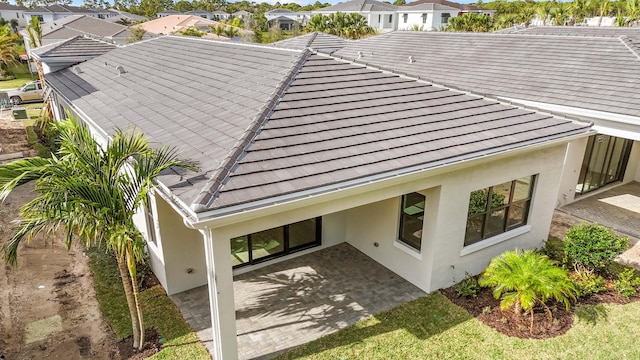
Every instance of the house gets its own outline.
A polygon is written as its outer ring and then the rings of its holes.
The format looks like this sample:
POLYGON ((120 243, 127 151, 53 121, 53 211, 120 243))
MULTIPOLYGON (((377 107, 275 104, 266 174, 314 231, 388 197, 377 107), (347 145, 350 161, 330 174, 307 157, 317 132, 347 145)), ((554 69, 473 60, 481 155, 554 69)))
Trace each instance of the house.
MULTIPOLYGON (((155 143, 176 146, 183 156, 200 162, 199 172, 171 171, 162 174, 147 206, 135 219, 147 239, 152 269, 169 295, 208 284, 215 359, 237 359, 233 275, 342 243, 348 243, 426 292, 450 285, 453 279, 480 272, 491 258, 508 249, 537 247, 547 235, 562 175, 567 146, 584 143, 592 133, 588 124, 433 84, 410 74, 426 65, 403 56, 378 66, 365 64, 376 56, 366 51, 358 55, 359 42, 345 42, 338 56, 311 49, 341 46, 336 40, 313 32, 297 44, 289 41, 285 50, 274 46, 217 42, 196 38, 164 36, 122 47, 68 69, 46 74, 55 118, 60 119, 67 110, 88 125, 99 143, 105 143, 115 129, 136 125, 155 143), (501 195, 501 206, 494 210, 477 208, 469 215, 470 198, 492 193, 501 195)), ((384 37, 406 46, 405 38, 384 37)))
POLYGON ((178 11, 171 9, 167 9, 157 13, 157 17, 159 18, 167 16, 176 15, 184 15, 184 14, 178 11))
POLYGON ((284 8, 277 8, 264 13, 266 19, 269 26, 273 26, 275 24, 279 24, 279 27, 284 30, 293 30, 293 25, 297 22, 302 26, 306 26, 310 18, 310 12, 294 12, 288 9, 284 8))
MULTIPOLYGON (((166 35, 171 34, 185 30, 190 27, 195 27, 200 30, 208 33, 205 37, 213 37, 222 40, 229 40, 226 38, 219 38, 212 33, 212 29, 221 26, 226 29, 229 26, 213 20, 209 20, 195 15, 170 15, 164 17, 152 20, 137 25, 135 25, 144 29, 149 33, 154 34, 162 34, 166 35)), ((253 32, 248 30, 238 28, 238 39, 243 36, 253 36, 253 32)))
POLYGON ((374 0, 352 0, 312 11, 313 15, 318 14, 325 15, 334 14, 339 12, 344 13, 358 13, 367 19, 367 24, 372 27, 382 32, 398 30, 398 7, 390 4, 381 2, 374 0))
POLYGON ((230 14, 226 12, 219 10, 216 10, 212 11, 213 20, 220 20, 225 21, 229 19, 230 18, 230 14))
POLYGON ((132 24, 139 23, 149 20, 146 17, 119 10, 113 9, 109 9, 109 11, 114 14, 106 19, 106 20, 110 22, 118 22, 122 21, 132 24))
POLYGON ((102 19, 107 19, 116 15, 109 10, 103 9, 92 9, 79 7, 68 5, 64 5, 54 4, 56 5, 45 6, 27 10, 24 11, 25 17, 29 20, 33 17, 37 18, 41 23, 43 22, 47 23, 57 21, 69 16, 75 16, 73 15, 83 16, 81 15, 102 19))
POLYGON ((18 21, 18 26, 22 27, 26 26, 30 18, 31 17, 25 17, 24 11, 28 9, 26 8, 10 4, 7 2, 0 2, 0 17, 8 22, 14 19, 18 21))
POLYGON ((192 10, 194 11, 189 11, 183 14, 186 15, 192 15, 197 16, 210 20, 216 20, 218 19, 214 19, 214 14, 210 12, 203 10, 192 10))
POLYGON ((421 3, 409 6, 400 6, 398 10, 399 19, 398 30, 420 30, 425 31, 438 30, 447 26, 448 21, 450 18, 458 16, 458 9, 445 5, 433 3, 421 3))
POLYGON ((236 18, 240 18, 242 21, 246 21, 254 16, 253 15, 253 14, 249 12, 244 10, 239 10, 241 11, 234 12, 232 15, 232 17, 236 18))
POLYGON ((481 14, 491 16, 495 14, 496 10, 486 9, 477 5, 467 4, 463 4, 450 1, 446 0, 418 0, 406 4, 406 6, 415 6, 423 4, 428 4, 441 5, 456 9, 458 12, 457 16, 470 13, 481 14))
POLYGON ((640 180, 640 61, 640 28, 545 27, 522 30, 512 34, 477 34, 397 32, 349 43, 333 55, 349 61, 358 61, 384 69, 393 68, 424 80, 477 94, 481 94, 519 105, 591 122, 598 133, 572 144, 569 149, 556 206, 562 206, 588 194, 592 194, 614 185, 640 180), (413 63, 406 61, 410 56, 413 63))

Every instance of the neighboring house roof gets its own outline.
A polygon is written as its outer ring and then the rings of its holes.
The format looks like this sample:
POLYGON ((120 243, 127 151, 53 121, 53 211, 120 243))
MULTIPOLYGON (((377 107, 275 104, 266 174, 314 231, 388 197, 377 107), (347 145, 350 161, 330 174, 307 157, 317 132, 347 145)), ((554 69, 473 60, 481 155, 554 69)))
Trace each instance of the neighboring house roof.
POLYGON ((85 15, 72 15, 56 21, 43 24, 43 39, 66 39, 74 36, 87 34, 95 37, 112 38, 125 38, 131 35, 128 27, 115 23, 85 15))
POLYGON ((293 11, 285 8, 278 8, 265 12, 265 14, 297 14, 293 11))
POLYGON ((27 8, 10 4, 6 2, 0 2, 0 10, 12 10, 23 11, 28 10, 27 8))
POLYGON ((281 48, 302 50, 306 48, 309 48, 315 51, 326 53, 331 53, 345 46, 350 40, 345 39, 337 36, 318 32, 313 32, 308 34, 283 40, 273 43, 273 46, 281 48))
POLYGON ((113 9, 109 9, 109 13, 110 12, 117 14, 106 19, 107 20, 111 22, 115 22, 121 19, 128 19, 132 21, 139 22, 146 21, 149 19, 145 17, 138 15, 123 11, 113 9))
POLYGON ((95 57, 106 53, 116 48, 116 45, 95 39, 79 36, 75 36, 75 37, 34 49, 31 53, 40 58, 77 57, 95 57))
POLYGON ((212 20, 206 19, 196 15, 171 15, 159 18, 135 25, 146 30, 147 32, 157 34, 170 34, 177 31, 180 31, 192 26, 198 27, 217 26, 222 23, 212 20))
POLYGON ((270 20, 269 21, 269 22, 273 22, 276 21, 282 23, 293 23, 296 21, 286 16, 279 16, 270 20))
POLYGON ((502 97, 640 117, 640 54, 629 39, 567 36, 533 36, 490 34, 473 34, 422 32, 394 32, 349 43, 333 55, 366 64, 407 74, 450 87, 494 97, 502 97), (410 55, 414 59, 412 64, 407 60, 410 55), (358 52, 365 55, 358 60, 358 52))
POLYGON ((503 29, 505 33, 529 35, 545 35, 568 36, 608 37, 613 37, 626 36, 634 38, 640 38, 640 27, 599 27, 577 26, 540 26, 542 27, 514 28, 503 29))
POLYGON ((212 15, 213 13, 203 10, 197 9, 199 10, 194 10, 186 12, 185 14, 189 15, 194 14, 199 14, 212 15))
POLYGON ((152 143, 177 146, 183 156, 200 162, 201 173, 195 174, 184 171, 162 174, 158 179, 185 205, 197 212, 216 209, 231 212, 290 198, 297 198, 400 174, 449 164, 586 133, 589 126, 434 86, 424 82, 310 53, 306 50, 287 50, 266 46, 213 42, 201 39, 166 36, 116 49, 102 56, 79 65, 82 71, 63 70, 47 76, 47 83, 107 133, 134 125, 146 133, 152 143), (116 66, 122 66, 125 72, 117 76, 116 66))
POLYGON ((172 9, 168 9, 157 13, 158 14, 167 14, 172 15, 183 14, 183 13, 172 9))
POLYGON ((212 13, 212 14, 217 15, 229 15, 229 13, 219 10, 214 10, 212 13))
POLYGON ((238 16, 243 16, 249 15, 253 14, 249 12, 244 10, 240 10, 240 11, 235 12, 231 15, 238 16))
POLYGON ((373 11, 376 12, 380 12, 397 11, 398 7, 390 4, 377 1, 373 0, 353 0, 341 3, 331 6, 314 10, 314 12, 369 12, 373 11))
POLYGON ((33 8, 35 9, 26 10, 25 13, 33 13, 37 14, 46 13, 72 13, 77 14, 100 13, 108 13, 110 10, 102 9, 92 9, 73 6, 67 5, 63 5, 55 4, 55 5, 33 8))
POLYGON ((399 12, 427 11, 441 10, 450 11, 454 11, 458 12, 460 9, 455 8, 445 5, 433 3, 420 3, 420 4, 400 6, 398 9, 399 12))
POLYGON ((495 10, 486 9, 475 5, 467 4, 462 4, 450 1, 444 0, 420 0, 408 3, 404 6, 417 6, 423 4, 431 4, 442 5, 453 8, 459 11, 477 11, 494 12, 495 10))

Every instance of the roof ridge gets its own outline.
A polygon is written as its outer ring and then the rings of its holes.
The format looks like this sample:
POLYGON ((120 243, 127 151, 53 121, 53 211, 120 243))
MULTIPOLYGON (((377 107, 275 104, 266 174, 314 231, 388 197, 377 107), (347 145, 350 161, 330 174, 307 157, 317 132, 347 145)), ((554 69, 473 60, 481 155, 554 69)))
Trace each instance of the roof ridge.
POLYGON ((305 48, 300 54, 291 67, 290 70, 280 82, 271 95, 269 100, 256 115, 234 146, 232 147, 227 156, 213 172, 209 180, 196 197, 191 206, 192 210, 199 211, 208 209, 217 198, 221 189, 226 183, 241 157, 252 143, 262 127, 268 119, 269 115, 278 103, 280 98, 289 86, 308 58, 311 52, 305 48))
POLYGON ((315 40, 319 33, 320 32, 317 31, 313 32, 306 44, 305 46, 306 48, 310 48, 312 44, 315 40))
POLYGON ((625 47, 635 55, 638 60, 640 60, 640 47, 633 43, 629 37, 625 35, 621 35, 618 39, 625 47))

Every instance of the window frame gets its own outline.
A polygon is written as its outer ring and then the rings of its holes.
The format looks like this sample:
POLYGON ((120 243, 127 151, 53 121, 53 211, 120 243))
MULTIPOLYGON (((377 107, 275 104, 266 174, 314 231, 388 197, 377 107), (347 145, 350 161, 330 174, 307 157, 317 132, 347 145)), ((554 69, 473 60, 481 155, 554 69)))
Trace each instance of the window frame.
POLYGON ((422 239, 422 235, 417 246, 415 243, 409 240, 405 239, 403 235, 405 232, 404 225, 405 227, 405 216, 413 217, 420 221, 420 227, 421 235, 424 230, 424 216, 426 209, 427 200, 425 195, 418 192, 410 192, 412 193, 403 194, 400 198, 399 222, 398 231, 398 235, 397 237, 399 242, 419 252, 421 251, 422 239), (422 199, 423 206, 422 211, 414 214, 406 214, 405 209, 407 208, 406 203, 409 196, 414 194, 419 195, 422 199))
POLYGON ((472 191, 469 196, 469 202, 467 208, 467 216, 465 228, 464 247, 471 246, 501 235, 521 227, 527 226, 529 222, 529 217, 533 200, 534 193, 538 175, 534 174, 515 179, 511 181, 508 201, 499 206, 493 207, 492 202, 495 187, 505 184, 506 182, 490 186, 472 191), (485 211, 470 213, 471 198, 473 193, 477 191, 483 191, 487 188, 486 203, 485 211), (492 213, 500 211, 504 211, 501 229, 502 230, 496 233, 488 231, 492 213), (515 199, 517 182, 527 177, 530 178, 527 197, 515 199), (476 240, 469 238, 469 229, 470 220, 482 219, 480 231, 480 238, 476 240), (518 223, 509 225, 510 212, 519 206, 522 208, 522 221, 518 223))
POLYGON ((408 15, 409 14, 405 13, 403 15, 403 23, 405 23, 405 25, 408 21, 408 15))

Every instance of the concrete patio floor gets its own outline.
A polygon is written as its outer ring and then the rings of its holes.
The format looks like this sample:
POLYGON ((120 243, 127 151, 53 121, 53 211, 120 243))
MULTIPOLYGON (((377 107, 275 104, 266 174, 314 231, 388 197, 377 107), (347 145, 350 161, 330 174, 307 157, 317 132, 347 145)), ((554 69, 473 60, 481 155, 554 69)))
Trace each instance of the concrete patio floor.
MULTIPOLYGON (((424 292, 368 257, 347 243, 334 246, 237 276, 234 279, 239 359, 269 359, 289 349, 306 343, 355 323, 359 320, 425 295, 424 292)), ((204 286, 171 296, 187 321, 197 332, 199 338, 211 351, 212 341, 207 287, 204 286)))

